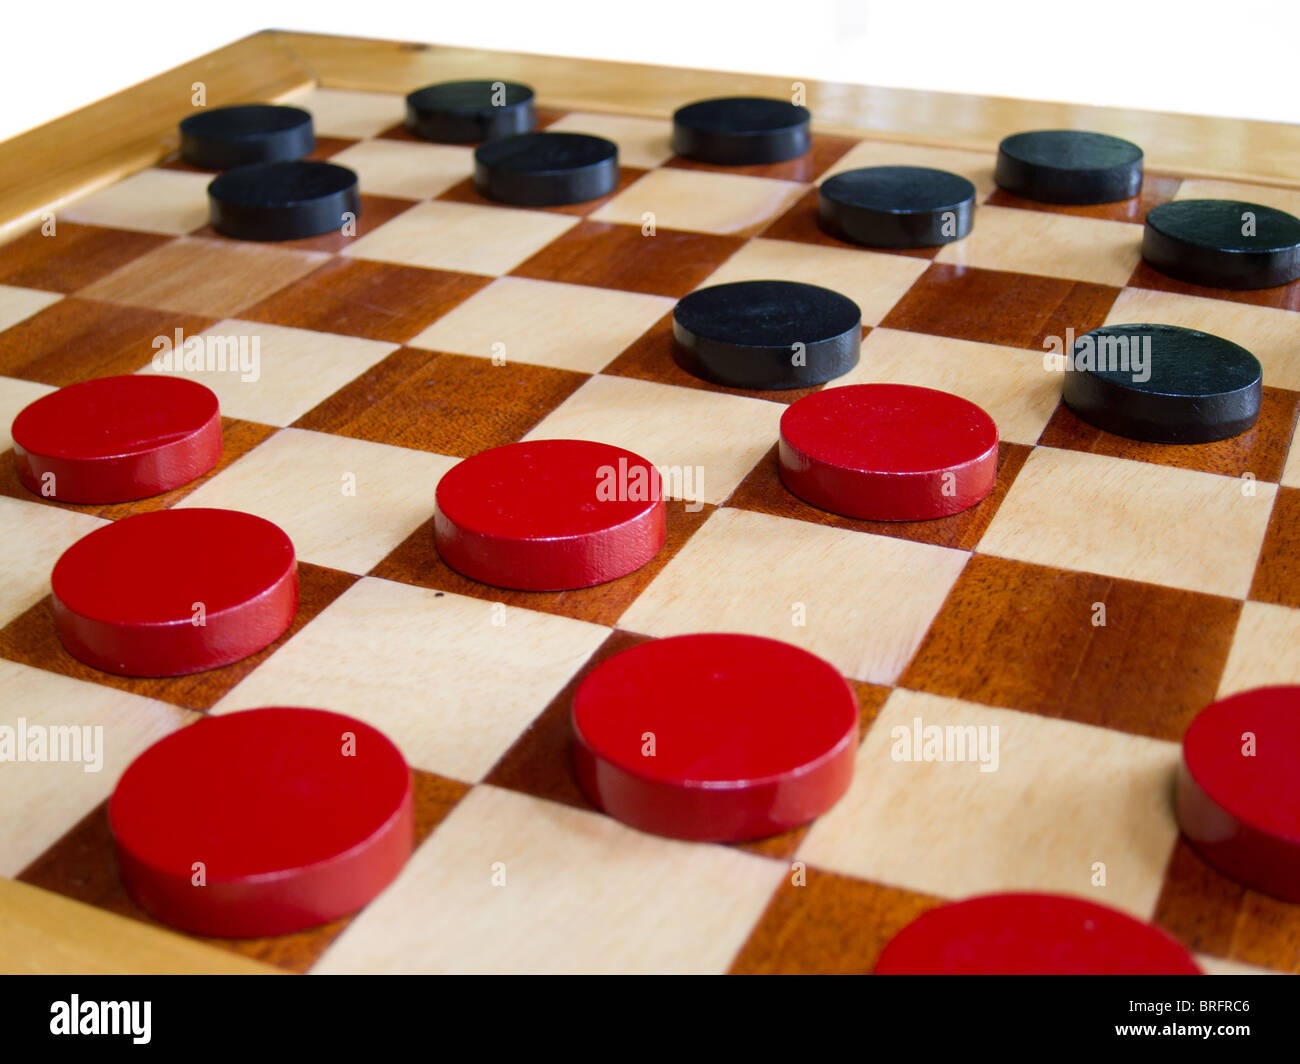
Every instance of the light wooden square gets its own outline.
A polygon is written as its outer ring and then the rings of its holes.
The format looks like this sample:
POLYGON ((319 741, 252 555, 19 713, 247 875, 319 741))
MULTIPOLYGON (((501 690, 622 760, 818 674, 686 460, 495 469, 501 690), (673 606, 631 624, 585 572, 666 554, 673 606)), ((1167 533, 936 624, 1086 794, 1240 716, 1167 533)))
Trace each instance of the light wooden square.
POLYGON ((840 293, 853 300, 861 308, 863 325, 873 325, 880 321, 928 267, 928 262, 922 259, 861 249, 830 247, 780 240, 756 239, 748 243, 710 275, 700 287, 752 280, 788 280, 817 285, 840 293))
POLYGON ((411 766, 469 782, 481 779, 609 634, 607 628, 567 618, 374 578, 363 578, 325 609, 216 706, 218 713, 270 704, 313 706, 351 714, 382 730, 400 747, 411 766))
POLYGON ((572 112, 546 127, 548 132, 584 133, 606 138, 617 144, 620 165, 648 169, 659 166, 673 155, 671 144, 672 123, 666 120, 620 115, 608 115, 585 112, 572 112))
POLYGON ((315 133, 319 136, 341 138, 364 138, 374 136, 405 119, 405 98, 398 94, 318 88, 303 93, 284 98, 280 102, 303 108, 312 114, 315 133))
POLYGON ((726 970, 789 868, 783 863, 724 847, 686 843, 635 832, 606 817, 489 786, 475 787, 417 851, 398 879, 347 928, 313 970, 322 973, 368 972, 489 973, 721 973, 726 970))
POLYGON ((1142 225, 988 205, 980 207, 970 236, 941 248, 934 261, 998 270, 1050 276, 1122 287, 1139 262, 1142 225))
POLYGON ((712 515, 619 620, 619 627, 658 637, 698 632, 742 632, 787 641, 821 656, 849 677, 881 684, 893 684, 913 654, 967 560, 968 553, 904 539, 873 535, 724 507, 712 515))
POLYGON ((976 186, 976 203, 982 203, 996 188, 993 172, 995 158, 993 153, 879 141, 863 141, 840 158, 821 178, 818 183, 835 174, 852 169, 882 166, 912 166, 943 170, 965 177, 976 186))
POLYGON ((189 711, 102 685, 90 683, 0 659, 1 726, 18 730, 20 717, 25 723, 29 739, 37 727, 44 733, 48 757, 51 728, 75 728, 77 746, 70 746, 68 752, 83 759, 79 761, 4 761, 0 770, 0 809, 4 810, 6 828, 0 835, 0 875, 14 876, 109 795, 126 767, 144 748, 197 717, 189 711), (85 726, 91 728, 91 748, 82 746, 85 726))
POLYGON ((1252 484, 1253 496, 1237 478, 1041 446, 1030 454, 979 545, 980 552, 1041 564, 1239 598, 1247 596, 1277 487, 1263 482, 1252 484))
POLYGON ((828 388, 875 382, 887 382, 932 388, 956 394, 979 405, 995 419, 1001 440, 1033 445, 1050 419, 1060 399, 1061 375, 1044 370, 1043 357, 1034 351, 876 327, 864 339, 860 364, 847 374, 829 383, 828 388))
MULTIPOLYGON (((0 453, 6 450, 13 444, 10 432, 13 421, 20 411, 36 400, 58 389, 50 385, 9 377, 0 376, 0 453)), ((0 287, 0 301, 4 296, 4 290, 0 287)))
POLYGON ((419 200, 432 197, 472 175, 474 167, 473 149, 463 146, 376 139, 361 142, 330 157, 329 162, 350 168, 357 173, 361 190, 367 194, 419 200))
POLYGON ((642 227, 650 216, 656 227, 721 234, 742 233, 751 230, 784 211, 807 188, 803 184, 764 178, 679 169, 656 169, 643 176, 591 215, 592 220, 630 224, 642 227))
POLYGON ((625 447, 657 466, 681 469, 684 485, 688 473, 691 500, 716 505, 726 498, 776 441, 784 406, 775 403, 703 390, 689 389, 621 377, 597 376, 589 380, 527 434, 526 439, 586 439, 625 447))
POLYGON ((91 193, 67 206, 59 214, 59 218, 69 222, 170 235, 184 235, 204 226, 210 220, 207 187, 214 177, 209 174, 151 168, 139 172, 91 193))
POLYGON ((0 285, 0 331, 6 330, 16 324, 61 300, 63 295, 38 290, 7 285, 0 285))
POLYGON ((625 291, 513 277, 501 277, 470 297, 407 342, 409 346, 483 357, 501 356, 506 363, 519 362, 590 373, 600 370, 672 308, 674 301, 665 297, 625 291))
POLYGON ((169 931, 134 918, 122 916, 22 882, 0 877, 0 910, 7 916, 0 926, 0 957, 6 974, 83 976, 88 975, 185 975, 284 974, 282 970, 178 932, 169 931))
MULTIPOLYGON (((861 743, 851 789, 831 811, 815 823, 796 855, 811 865, 907 889, 953 899, 993 892, 1026 890, 1072 894, 1150 920, 1178 832, 1171 799, 1180 752, 1177 744, 1105 729, 900 689, 893 692, 861 743), (997 743, 996 770, 984 772, 978 760, 908 760, 903 735, 914 733, 918 717, 922 727, 990 729, 981 736, 997 743)), ((968 740, 982 733, 965 731, 968 740)))
POLYGON ((1200 330, 1229 340, 1249 350, 1261 362, 1264 385, 1300 391, 1300 344, 1296 341, 1299 316, 1293 311, 1229 301, 1126 287, 1119 295, 1106 320, 1106 324, 1142 322, 1169 324, 1200 330))
POLYGON ((198 381, 217 393, 222 415, 277 426, 288 425, 395 350, 396 344, 228 318, 199 335, 218 339, 228 354, 230 369, 179 370, 163 368, 156 371, 152 362, 139 372, 184 377, 198 381), (257 353, 247 380, 236 352, 241 345, 251 354, 257 353))
POLYGON ((1248 601, 1243 607, 1217 693, 1219 698, 1256 687, 1300 684, 1300 610, 1274 604, 1248 601))
POLYGON ((451 457, 341 436, 285 428, 187 496, 180 506, 229 508, 257 514, 279 525, 291 538, 300 560, 359 574, 367 572, 433 513, 436 482, 457 460, 451 457))
POLYGON ((1291 487, 1300 487, 1300 427, 1294 433, 1281 481, 1283 485, 1291 487))
POLYGON ((0 625, 5 624, 49 593, 51 570, 61 554, 76 541, 105 524, 104 520, 90 515, 40 503, 33 494, 32 501, 0 496, 0 527, 5 531, 0 537, 0 625))
POLYGON ((345 255, 428 268, 491 275, 506 273, 578 222, 577 218, 562 214, 436 201, 416 205, 345 248, 345 255))
POLYGON ((1300 190, 1279 188, 1264 185, 1207 179, 1189 179, 1182 182, 1174 196, 1174 200, 1199 199, 1226 199, 1266 205, 1300 217, 1300 190))
POLYGON ((78 293, 85 298, 219 318, 229 317, 314 270, 329 258, 329 254, 262 245, 184 237, 164 245, 124 265, 78 293))

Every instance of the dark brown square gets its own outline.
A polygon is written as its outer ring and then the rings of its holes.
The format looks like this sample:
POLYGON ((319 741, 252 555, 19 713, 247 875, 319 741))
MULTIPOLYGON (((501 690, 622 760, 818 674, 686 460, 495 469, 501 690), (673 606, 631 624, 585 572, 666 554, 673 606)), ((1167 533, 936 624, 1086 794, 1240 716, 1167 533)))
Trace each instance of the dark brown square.
POLYGON ((490 278, 338 256, 243 312, 243 318, 274 324, 400 343, 410 339, 447 311, 489 283, 490 278))
POLYGON ((15 455, 12 449, 0 453, 0 495, 43 504, 114 520, 136 514, 170 508, 276 432, 276 428, 252 422, 222 418, 222 450, 218 462, 212 469, 189 483, 165 493, 147 498, 120 503, 100 504, 70 504, 39 496, 28 490, 18 478, 15 455))
POLYGON ((783 882, 730 967, 731 974, 870 974, 887 943, 914 919, 943 902, 939 899, 809 867, 802 870, 796 869, 783 882))
POLYGON ((534 592, 497 588, 471 580, 448 567, 438 554, 434 544, 433 517, 424 523, 375 567, 369 575, 434 589, 590 622, 611 627, 706 519, 714 508, 703 504, 693 513, 680 501, 667 501, 667 540, 653 559, 637 571, 595 587, 557 592, 534 592))
POLYGON ((1300 972, 1300 906, 1281 902, 1239 885, 1204 862, 1184 838, 1179 838, 1168 867, 1152 921, 1196 952, 1293 973, 1300 972))
MULTIPOLYGON (((813 188, 806 192, 783 214, 774 220, 760 235, 766 239, 779 239, 824 246, 854 249, 861 246, 843 241, 826 233, 818 224, 819 189, 813 188)), ((933 259, 940 250, 939 246, 911 249, 871 248, 867 250, 899 254, 918 258, 933 259)))
POLYGON ((538 210, 584 217, 594 212, 646 173, 645 169, 623 166, 620 170, 619 180, 615 189, 605 197, 579 203, 544 207, 519 207, 488 199, 477 194, 472 177, 465 179, 437 196, 437 200, 497 207, 507 209, 538 210))
POLYGON ((1279 487, 1249 596, 1253 600, 1272 603, 1300 609, 1300 488, 1279 487))
POLYGON ((698 170, 805 183, 813 181, 837 162, 842 156, 859 143, 857 139, 814 133, 810 150, 797 158, 778 163, 732 166, 711 164, 675 155, 663 165, 667 168, 698 170))
POLYGON ((1182 183, 1182 178, 1146 172, 1138 195, 1129 199, 1111 203, 1088 205, 1073 205, 1045 203, 1024 199, 1002 189, 996 189, 984 202, 989 205, 1141 224, 1151 208, 1173 199, 1182 183))
POLYGON ((1155 269, 1144 260, 1140 260, 1126 283, 1131 287, 1282 309, 1295 311, 1300 309, 1300 281, 1270 288, 1237 290, 1198 285, 1175 279, 1155 269))
POLYGON ((187 337, 200 332, 214 323, 212 318, 67 297, 0 333, 0 374, 60 386, 104 376, 132 373, 149 363, 155 352, 153 341, 159 335, 171 339, 179 328, 187 337))
POLYGON ((403 348, 384 359, 299 419, 293 426, 460 457, 518 440, 583 384, 587 374, 515 362, 499 366, 484 358, 403 348))
POLYGON ((46 236, 39 227, 0 247, 0 283, 55 292, 70 293, 90 284, 137 257, 169 241, 171 237, 146 233, 59 222, 53 234, 46 236))
MULTIPOLYGON (((120 875, 107 812, 107 801, 95 808, 59 840, 19 874, 20 881, 156 927, 165 927, 136 904, 125 888, 120 875)), ((344 917, 324 925, 291 934, 265 938, 233 940, 193 936, 207 943, 294 973, 305 973, 351 922, 352 917, 344 917)), ((413 770, 416 846, 427 837, 470 789, 468 785, 419 770, 413 770)))
POLYGON ((195 710, 206 711, 218 701, 358 579, 354 575, 299 561, 298 566, 299 588, 299 607, 288 630, 266 648, 242 660, 223 667, 185 676, 153 678, 120 676, 95 669, 73 658, 64 648, 58 638, 49 595, 0 629, 0 657, 23 664, 195 710))
POLYGON ((767 400, 787 404, 819 390, 822 385, 802 389, 784 390, 757 390, 726 387, 698 378, 681 367, 675 359, 676 346, 673 336, 672 317, 671 312, 658 321, 601 371, 605 375, 625 377, 684 387, 767 400))
POLYGON ((647 237, 638 227, 583 220, 511 271, 515 275, 542 280, 597 286, 679 298, 694 289, 746 242, 742 238, 662 229, 647 237))
POLYGON ((1078 335, 1102 325, 1121 289, 1092 283, 934 262, 884 318, 880 326, 1015 347, 1041 349, 1046 336, 1062 337, 1069 327, 1078 335))
POLYGON ((1239 601, 1132 581, 1041 566, 975 554, 963 570, 898 684, 904 687, 1174 741, 1180 740, 1191 719, 1214 698, 1241 610, 1239 601))
POLYGON ((993 489, 985 499, 975 506, 946 518, 924 521, 895 522, 862 520, 823 511, 805 502, 786 488, 780 478, 777 445, 773 447, 746 477, 727 501, 727 506, 833 527, 901 538, 964 550, 972 550, 984 533, 1031 450, 1026 446, 1004 442, 999 445, 998 473, 993 489))
POLYGON ((1265 386, 1258 422, 1250 430, 1230 439, 1208 443, 1182 445, 1144 442, 1112 434, 1090 424, 1079 417, 1063 403, 1059 404, 1037 442, 1042 445, 1238 477, 1250 472, 1257 480, 1276 482, 1281 475, 1297 416, 1300 393, 1265 386))

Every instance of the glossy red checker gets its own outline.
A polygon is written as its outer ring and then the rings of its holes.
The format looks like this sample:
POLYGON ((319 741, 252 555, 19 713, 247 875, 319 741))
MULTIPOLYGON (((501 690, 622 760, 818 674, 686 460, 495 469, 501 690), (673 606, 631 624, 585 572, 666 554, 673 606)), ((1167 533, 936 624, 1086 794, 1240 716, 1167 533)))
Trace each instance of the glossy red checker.
POLYGON ((849 787, 857 748, 858 706, 850 686, 830 664, 796 646, 767 638, 736 634, 694 634, 649 641, 624 650, 593 669, 578 687, 573 701, 574 759, 579 782, 592 800, 615 818, 647 832, 684 839, 727 841, 764 837, 804 824, 829 809, 849 787))

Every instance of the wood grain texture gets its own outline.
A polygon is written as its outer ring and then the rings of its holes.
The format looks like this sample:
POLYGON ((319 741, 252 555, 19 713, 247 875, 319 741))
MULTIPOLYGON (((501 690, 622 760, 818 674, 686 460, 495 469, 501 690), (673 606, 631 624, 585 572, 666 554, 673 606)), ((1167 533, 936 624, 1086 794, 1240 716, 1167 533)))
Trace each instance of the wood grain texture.
POLYGON ((1027 128, 1093 128, 1142 144, 1150 169, 1188 174, 1230 176, 1300 188, 1300 126, 1254 121, 823 82, 794 71, 787 77, 711 71, 276 31, 274 37, 327 86, 401 93, 434 81, 483 76, 485 68, 499 76, 536 85, 540 102, 549 107, 598 110, 663 117, 685 102, 720 95, 764 95, 788 98, 794 81, 804 83, 816 130, 833 134, 871 133, 882 138, 991 151, 1004 136, 1027 128))
POLYGON ((0 877, 0 908, 6 916, 0 923, 0 973, 8 975, 103 975, 136 974, 174 975, 191 974, 273 974, 275 969, 193 939, 10 879, 0 877))
MULTIPOLYGON (((164 926, 147 914, 127 892, 119 874, 106 803, 101 803, 37 860, 21 872, 20 881, 50 892, 49 897, 61 895, 129 919, 130 925, 164 934, 164 926)), ((342 917, 327 924, 286 935, 238 940, 191 936, 181 939, 199 949, 212 950, 214 970, 238 971, 251 970, 269 971, 264 964, 295 973, 305 973, 354 918, 342 917)), ((415 813, 415 843, 423 841, 467 793, 467 785, 429 773, 417 771, 413 772, 415 813)), ((39 957, 46 946, 46 940, 34 936, 22 955, 39 957)))
POLYGON ((36 224, 42 212, 57 210, 67 201, 158 161, 178 146, 178 122, 194 110, 191 99, 196 81, 207 86, 207 106, 271 99, 312 84, 312 75, 275 34, 263 33, 242 39, 0 144, 0 239, 36 224))

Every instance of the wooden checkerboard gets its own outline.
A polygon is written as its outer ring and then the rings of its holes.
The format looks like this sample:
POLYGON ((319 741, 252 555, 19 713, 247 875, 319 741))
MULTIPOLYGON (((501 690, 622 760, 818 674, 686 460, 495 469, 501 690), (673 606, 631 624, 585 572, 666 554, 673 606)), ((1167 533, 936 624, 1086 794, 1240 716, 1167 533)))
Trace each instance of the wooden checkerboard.
POLYGON ((8 437, 0 442, 0 719, 104 726, 105 766, 5 764, 0 770, 0 969, 24 971, 865 971, 901 926, 941 900, 1012 888, 1071 892, 1156 922, 1199 953, 1207 970, 1300 969, 1300 909, 1242 888, 1206 866, 1177 835, 1171 788, 1185 726, 1216 695, 1300 678, 1300 446, 1291 447, 1300 401, 1300 284, 1253 293, 1201 289, 1164 278, 1138 260, 1142 216, 1167 199, 1225 195, 1300 212, 1296 131, 1257 123, 807 84, 815 147, 792 163, 725 169, 675 159, 668 145, 671 107, 705 95, 790 92, 776 79, 264 33, 2 147, 0 172, 31 175, 0 195, 0 431, 24 405, 62 385, 112 373, 150 372, 154 337, 203 332, 260 340, 260 379, 201 372, 225 413, 222 462, 194 485, 134 504, 74 507, 35 497, 18 483, 8 437), (282 938, 237 942, 195 940, 152 924, 124 893, 115 866, 104 803, 127 762, 151 742, 198 717, 269 704, 319 706, 354 714, 390 734, 415 769, 419 846, 401 878, 357 917, 282 938), (858 690, 865 729, 853 788, 810 828, 744 846, 686 844, 636 833, 592 809, 570 771, 568 704, 578 678, 608 655, 643 639, 702 630, 739 630, 794 642, 830 660, 858 690), (983 405, 1002 437, 997 488, 980 506, 944 521, 893 524, 858 521, 814 511, 781 488, 774 459, 779 416, 802 393, 738 392, 688 377, 670 358, 673 301, 702 284, 773 277, 823 284, 856 300, 866 325, 860 366, 827 387, 882 380, 944 388, 983 405), (93 671, 61 649, 49 610, 49 570, 61 551, 89 530, 128 514, 172 506, 224 506, 264 515, 288 531, 300 556, 301 608, 289 632, 264 652, 229 667, 177 679, 129 679, 93 671), (494 444, 577 436, 625 446, 661 465, 703 468, 702 506, 670 503, 667 546, 641 571, 597 588, 559 593, 505 592, 449 571, 432 548, 433 486, 456 461, 494 444), (1060 375, 1043 369, 1044 338, 1129 321, 1169 322, 1220 334, 1254 351, 1264 368, 1263 414, 1251 432, 1217 444, 1162 447, 1093 430, 1059 403, 1060 375), (281 98, 314 113, 321 157, 356 169, 364 196, 359 231, 270 246, 227 240, 207 228, 206 176, 165 155, 193 81, 207 78, 210 103, 281 98), (472 148, 418 142, 401 129, 405 90, 464 75, 515 78, 537 87, 545 129, 593 132, 618 142, 624 175, 613 196, 573 207, 523 210, 486 202, 472 190, 472 148), (845 168, 888 163, 936 166, 968 176, 980 192, 972 236, 940 249, 889 254, 840 244, 816 228, 816 183, 845 168), (1051 125, 1085 125, 1140 142, 1150 169, 1139 201, 1082 208, 1026 203, 993 187, 994 146, 1006 132, 1051 125), (925 723, 997 726, 1000 767, 893 761, 891 728, 925 723), (61 167, 36 165, 53 149, 67 152, 61 167))

